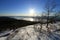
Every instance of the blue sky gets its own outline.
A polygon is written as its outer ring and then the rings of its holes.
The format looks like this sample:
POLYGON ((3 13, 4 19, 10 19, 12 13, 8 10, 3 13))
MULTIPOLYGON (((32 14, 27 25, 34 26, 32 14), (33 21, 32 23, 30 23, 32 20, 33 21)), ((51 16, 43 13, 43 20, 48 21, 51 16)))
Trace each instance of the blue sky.
MULTIPOLYGON (((16 16, 21 15, 19 16, 29 14, 29 9, 32 8, 34 9, 36 13, 41 13, 43 10, 44 4, 45 4, 47 0, 0 0, 0 15, 11 15, 9 16, 14 15, 16 16)), ((57 2, 56 3, 60 4, 60 0, 53 0, 57 2)), ((59 9, 60 7, 56 8, 59 9)))

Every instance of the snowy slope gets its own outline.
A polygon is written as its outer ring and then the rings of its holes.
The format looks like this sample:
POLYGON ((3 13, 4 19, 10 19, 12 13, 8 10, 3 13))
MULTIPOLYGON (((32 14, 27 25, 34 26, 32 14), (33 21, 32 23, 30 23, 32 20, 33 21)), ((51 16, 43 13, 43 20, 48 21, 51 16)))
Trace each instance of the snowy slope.
MULTIPOLYGON (((53 24, 49 24, 49 27, 51 31, 50 33, 48 32, 47 32, 46 28, 46 24, 43 25, 42 31, 41 33, 39 28, 41 27, 39 26, 40 24, 35 25, 37 26, 31 25, 26 27, 20 28, 18 34, 17 32, 13 38, 8 38, 8 39, 13 40, 60 40, 60 32, 58 31, 54 32, 55 30, 60 28, 60 22, 53 24)), ((8 37, 1 37, 0 40, 6 40, 7 38, 8 37)), ((11 36, 12 36, 12 35, 11 34, 11 36)))

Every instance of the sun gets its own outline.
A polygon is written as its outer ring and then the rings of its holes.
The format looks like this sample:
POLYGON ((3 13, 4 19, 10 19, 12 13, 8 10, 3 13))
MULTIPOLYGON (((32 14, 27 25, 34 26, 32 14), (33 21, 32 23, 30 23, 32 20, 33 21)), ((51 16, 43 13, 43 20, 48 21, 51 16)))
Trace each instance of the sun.
POLYGON ((33 9, 29 9, 29 16, 34 16, 35 12, 35 10, 33 9))
POLYGON ((30 9, 29 11, 30 13, 34 13, 35 12, 34 9, 30 9))

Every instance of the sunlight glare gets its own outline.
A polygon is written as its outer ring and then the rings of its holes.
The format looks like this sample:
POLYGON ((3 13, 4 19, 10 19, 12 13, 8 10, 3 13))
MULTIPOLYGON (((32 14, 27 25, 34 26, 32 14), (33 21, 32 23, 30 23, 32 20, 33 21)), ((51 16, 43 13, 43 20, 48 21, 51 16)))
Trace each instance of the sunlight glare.
POLYGON ((29 11, 29 15, 32 16, 34 16, 35 12, 34 9, 30 9, 29 11))
POLYGON ((34 9, 30 9, 30 13, 34 14, 33 13, 35 12, 34 9))
POLYGON ((32 19, 31 17, 30 21, 34 21, 33 17, 32 19))

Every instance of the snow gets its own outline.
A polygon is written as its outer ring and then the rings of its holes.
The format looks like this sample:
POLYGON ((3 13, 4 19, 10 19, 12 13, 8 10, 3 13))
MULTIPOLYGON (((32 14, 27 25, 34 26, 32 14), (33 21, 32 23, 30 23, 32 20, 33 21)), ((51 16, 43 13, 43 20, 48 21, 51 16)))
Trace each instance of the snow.
POLYGON ((51 32, 47 32, 46 25, 45 23, 43 26, 41 31, 41 33, 39 28, 41 27, 39 25, 41 24, 36 24, 36 26, 32 25, 21 28, 17 29, 20 31, 18 33, 14 33, 14 31, 12 36, 11 34, 9 38, 9 36, 5 37, 1 37, 0 40, 7 40, 8 37, 8 40, 60 40, 60 32, 53 32, 57 29, 60 29, 60 24, 59 26, 60 22, 57 23, 53 24, 49 24, 49 29, 50 27, 51 32), (13 35, 13 39, 12 37, 13 35))

